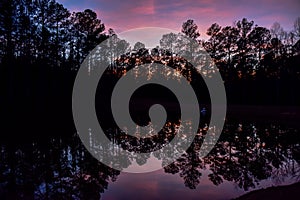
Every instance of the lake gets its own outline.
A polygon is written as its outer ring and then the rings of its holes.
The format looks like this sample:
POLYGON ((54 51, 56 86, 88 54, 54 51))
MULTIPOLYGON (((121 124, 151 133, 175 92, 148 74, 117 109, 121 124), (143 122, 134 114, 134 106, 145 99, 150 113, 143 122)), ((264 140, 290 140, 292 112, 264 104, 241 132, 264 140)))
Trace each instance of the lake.
MULTIPOLYGON (((205 124, 201 124, 190 148, 181 155, 178 159, 162 169, 153 172, 136 174, 123 172, 110 168, 93 158, 82 144, 76 133, 64 136, 43 137, 25 141, 2 141, 0 147, 0 199, 7 199, 132 199, 138 197, 145 199, 229 199, 238 197, 250 191, 271 186, 291 184, 300 181, 300 141, 299 128, 288 123, 257 120, 231 120, 227 119, 224 126, 221 136, 210 153, 204 158, 199 158, 199 149, 205 137, 205 133, 210 127, 205 124)), ((123 148, 133 151, 138 150, 133 146, 151 143, 144 139, 133 142, 135 138, 127 138, 123 131, 109 129, 106 134, 117 143, 124 142, 123 148), (111 137, 110 132, 116 132, 115 137, 111 137)), ((163 140, 158 139, 166 136, 166 129, 158 134, 158 138, 152 138, 152 142, 149 148, 159 149, 158 141, 168 142, 170 138, 163 140)), ((147 157, 128 158, 129 163, 135 161, 141 166, 147 162, 147 157)), ((175 124, 169 124, 167 128, 174 129, 175 124)), ((188 127, 186 122, 183 132, 187 132, 188 127)), ((160 159, 164 159, 162 155, 155 155, 160 159)))

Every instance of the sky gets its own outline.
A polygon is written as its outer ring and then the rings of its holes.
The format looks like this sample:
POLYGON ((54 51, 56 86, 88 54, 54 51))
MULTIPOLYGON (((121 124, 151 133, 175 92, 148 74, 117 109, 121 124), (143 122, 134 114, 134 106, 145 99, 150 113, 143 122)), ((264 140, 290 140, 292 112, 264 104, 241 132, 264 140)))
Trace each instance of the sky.
POLYGON ((257 25, 269 28, 275 22, 279 22, 286 31, 292 30, 295 19, 300 16, 300 0, 210 0, 58 0, 58 2, 63 4, 67 8, 72 11, 82 11, 88 8, 93 10, 98 14, 98 18, 104 23, 107 29, 112 28, 118 33, 135 28, 150 27, 158 27, 167 28, 180 31, 183 22, 189 19, 193 19, 198 26, 201 34, 205 39, 207 28, 213 23, 217 23, 223 26, 232 25, 235 21, 240 20, 245 17, 249 20, 253 20, 257 25))

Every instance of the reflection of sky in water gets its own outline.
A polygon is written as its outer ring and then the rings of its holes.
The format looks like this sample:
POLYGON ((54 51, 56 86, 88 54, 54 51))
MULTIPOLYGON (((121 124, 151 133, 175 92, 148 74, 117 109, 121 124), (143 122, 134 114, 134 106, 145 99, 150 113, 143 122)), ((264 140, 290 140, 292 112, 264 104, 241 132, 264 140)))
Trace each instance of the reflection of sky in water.
MULTIPOLYGON (((200 182, 196 190, 191 190, 188 188, 183 186, 183 181, 181 177, 177 174, 173 175, 164 173, 163 169, 158 171, 144 174, 137 174, 121 173, 118 177, 117 181, 110 184, 107 191, 103 195, 103 199, 121 199, 126 197, 126 199, 133 199, 136 197, 146 197, 146 199, 217 199, 228 199, 235 198, 244 194, 245 192, 244 190, 239 188, 236 184, 228 181, 225 181, 221 184, 217 186, 213 184, 208 178, 209 170, 202 171, 202 176, 200 182)), ((255 190, 272 186, 276 185, 272 181, 268 180, 264 180, 255 190)), ((290 184, 294 182, 291 178, 286 178, 286 182, 280 185, 290 184)))
POLYGON ((135 197, 142 196, 148 199, 216 199, 228 199, 239 196, 245 192, 229 182, 225 182, 218 186, 213 185, 211 181, 207 178, 208 171, 203 171, 203 175, 199 184, 196 190, 191 190, 188 188, 183 186, 183 181, 181 177, 177 174, 173 175, 164 173, 163 169, 158 171, 145 174, 135 174, 121 173, 119 177, 118 176, 118 181, 109 185, 108 191, 103 194, 103 199, 122 199, 123 196, 129 199, 133 199, 135 197))

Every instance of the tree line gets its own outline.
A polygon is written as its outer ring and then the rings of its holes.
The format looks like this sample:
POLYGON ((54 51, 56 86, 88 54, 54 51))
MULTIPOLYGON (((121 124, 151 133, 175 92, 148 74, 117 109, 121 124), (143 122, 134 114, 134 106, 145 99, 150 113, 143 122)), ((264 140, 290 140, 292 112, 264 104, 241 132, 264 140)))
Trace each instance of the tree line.
MULTIPOLYGON (((115 34, 112 29, 106 30, 105 26, 94 11, 87 9, 81 12, 71 12, 61 4, 53 0, 3 0, 0 5, 0 39, 1 43, 0 48, 0 62, 2 66, 31 65, 44 65, 56 68, 68 68, 68 70, 77 70, 83 60, 94 47, 108 37, 115 34)), ((190 19, 183 23, 181 32, 186 35, 198 41, 211 55, 224 75, 225 80, 232 73, 236 73, 236 78, 252 78, 256 76, 273 77, 278 77, 283 73, 289 73, 289 75, 293 75, 290 70, 295 71, 292 66, 285 66, 287 59, 299 54, 300 24, 300 17, 295 20, 293 31, 284 31, 279 22, 275 22, 270 29, 259 26, 245 18, 237 21, 231 26, 222 27, 216 23, 213 24, 206 30, 207 40, 200 39, 200 34, 197 25, 190 19)))
MULTIPOLYGON (((1 112, 9 122, 16 121, 26 127, 32 127, 33 122, 42 127, 52 124, 49 128, 54 124, 65 124, 66 119, 73 125, 71 110, 71 101, 73 84, 78 68, 90 51, 107 38, 116 34, 113 29, 107 29, 94 11, 89 9, 79 12, 72 12, 54 0, 2 0, 0 6, 0 87, 3 98, 0 98, 1 105, 6 105, 1 112)), ((256 25, 253 21, 244 18, 235 22, 232 26, 221 27, 217 22, 213 24, 206 30, 207 40, 201 39, 197 24, 190 18, 183 23, 181 32, 201 44, 210 55, 219 69, 224 80, 229 104, 299 104, 300 96, 295 85, 299 84, 300 76, 299 66, 300 62, 300 18, 296 18, 293 30, 289 32, 283 30, 280 24, 276 22, 270 29, 256 25)), ((150 56, 155 56, 165 49, 165 55, 172 51, 175 34, 166 34, 160 41, 160 47, 149 50, 150 56)), ((131 50, 139 49, 138 53, 146 52, 143 43, 138 43, 131 48, 123 39, 116 42, 122 47, 131 50)))

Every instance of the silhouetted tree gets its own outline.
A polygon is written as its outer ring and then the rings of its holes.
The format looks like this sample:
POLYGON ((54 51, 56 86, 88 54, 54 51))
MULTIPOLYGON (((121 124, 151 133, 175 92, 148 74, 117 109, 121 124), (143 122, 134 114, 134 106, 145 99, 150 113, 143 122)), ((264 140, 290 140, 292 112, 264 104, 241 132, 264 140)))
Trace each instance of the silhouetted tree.
POLYGON ((251 47, 249 44, 249 40, 248 36, 252 30, 254 22, 253 21, 249 21, 245 18, 244 17, 241 21, 237 21, 235 25, 239 33, 237 40, 237 51, 234 57, 235 62, 235 66, 241 75, 243 77, 244 77, 252 73, 254 66, 251 62, 253 60, 253 56, 251 54, 251 47))
POLYGON ((221 47, 220 51, 223 55, 222 58, 226 63, 226 68, 230 69, 232 74, 229 74, 229 76, 234 76, 235 73, 234 72, 232 60, 233 55, 236 53, 237 49, 237 44, 236 42, 238 38, 238 33, 239 33, 237 28, 229 26, 225 26, 227 27, 222 28, 220 38, 221 36, 221 47))
POLYGON ((183 23, 181 31, 183 33, 187 36, 191 38, 196 40, 200 35, 198 28, 198 27, 194 22, 194 20, 190 19, 187 20, 187 21, 183 23))
POLYGON ((86 11, 81 12, 73 13, 71 17, 72 27, 72 42, 71 47, 74 52, 75 59, 77 67, 77 69, 83 60, 93 48, 106 38, 104 34, 105 27, 97 17, 97 14, 93 11, 89 9, 84 10, 86 11))
POLYGON ((211 37, 206 41, 203 44, 206 50, 207 51, 209 52, 211 57, 216 59, 216 61, 218 60, 219 56, 219 54, 220 42, 222 38, 220 32, 222 27, 216 23, 213 23, 208 29, 206 33, 206 34, 211 37))

